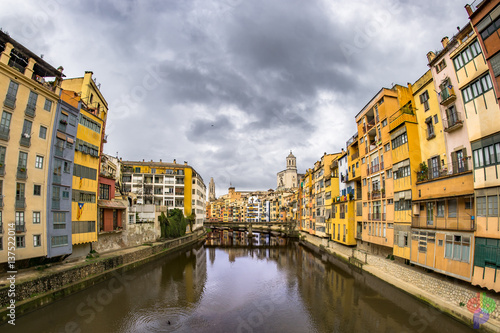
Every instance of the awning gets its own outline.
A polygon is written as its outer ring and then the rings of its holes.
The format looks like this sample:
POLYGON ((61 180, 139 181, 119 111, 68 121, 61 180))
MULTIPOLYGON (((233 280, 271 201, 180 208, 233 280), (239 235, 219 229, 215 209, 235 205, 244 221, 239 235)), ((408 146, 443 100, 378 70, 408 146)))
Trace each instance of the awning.
POLYGON ((100 199, 99 198, 98 203, 99 208, 103 208, 120 209, 126 209, 127 207, 125 203, 121 201, 105 200, 100 199))
POLYGON ((56 134, 56 137, 63 140, 67 140, 66 139, 67 136, 64 134, 58 131, 56 134))

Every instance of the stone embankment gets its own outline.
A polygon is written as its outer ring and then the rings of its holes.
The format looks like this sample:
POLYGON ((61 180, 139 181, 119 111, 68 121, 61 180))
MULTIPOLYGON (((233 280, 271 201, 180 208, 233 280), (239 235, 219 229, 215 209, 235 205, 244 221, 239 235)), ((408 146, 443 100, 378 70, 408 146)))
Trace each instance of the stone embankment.
MULTIPOLYGON (((56 300, 106 280, 115 275, 119 274, 164 255, 194 244, 205 238, 205 232, 200 230, 192 234, 173 240, 158 242, 106 253, 97 258, 64 263, 40 270, 33 268, 20 271, 15 275, 16 311, 16 316, 34 310, 39 307, 44 306, 56 300)), ((5 322, 7 318, 7 306, 10 300, 8 293, 10 285, 9 274, 2 274, 0 278, 0 314, 1 322, 5 322)))
POLYGON ((490 314, 487 322, 481 324, 480 331, 491 332, 500 332, 500 298, 498 294, 471 285, 465 282, 452 279, 438 273, 431 272, 427 273, 423 269, 407 265, 375 255, 364 253, 334 242, 328 242, 321 238, 301 232, 303 241, 323 250, 331 255, 335 256, 344 261, 349 262, 349 258, 353 256, 353 251, 357 260, 362 263, 362 270, 375 276, 403 291, 416 297, 443 312, 472 327, 473 323, 473 314, 466 308, 469 300, 476 298, 478 294, 485 292, 486 296, 494 300, 497 308, 490 314))

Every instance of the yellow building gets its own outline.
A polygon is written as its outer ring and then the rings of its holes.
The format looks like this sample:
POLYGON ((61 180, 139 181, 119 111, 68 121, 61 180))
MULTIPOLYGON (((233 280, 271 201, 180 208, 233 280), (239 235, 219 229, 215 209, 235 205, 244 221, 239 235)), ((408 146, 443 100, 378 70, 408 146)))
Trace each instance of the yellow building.
POLYGON ((83 255, 91 249, 91 243, 97 241, 98 231, 97 225, 98 215, 97 199, 99 186, 98 179, 100 164, 100 157, 104 140, 104 131, 108 110, 107 103, 92 77, 93 72, 87 71, 83 77, 67 79, 62 82, 62 89, 75 92, 80 98, 82 103, 75 146, 72 200, 72 234, 73 254, 77 256, 83 255))
POLYGON ((354 211, 352 214, 348 209, 348 218, 355 224, 351 228, 354 233, 354 237, 360 241, 362 238, 362 228, 363 224, 362 215, 363 212, 362 207, 363 204, 362 199, 361 165, 359 143, 358 133, 355 133, 346 143, 348 159, 348 183, 353 187, 354 192, 350 200, 354 202, 354 211))
MULTIPOLYGON (((393 255, 408 260, 410 259, 410 247, 409 236, 411 235, 412 207, 412 200, 416 195, 416 174, 411 170, 417 170, 421 160, 419 134, 417 120, 415 113, 415 108, 411 88, 397 86, 399 109, 389 117, 389 130, 391 141, 391 153, 392 167, 394 211, 394 228, 395 240, 393 248, 393 255)), ((434 132, 428 132, 428 141, 435 136, 434 132)), ((432 117, 428 117, 433 121, 432 117)))
MULTIPOLYGON (((392 158, 391 147, 395 139, 398 144, 406 142, 406 136, 402 134, 394 138, 389 132, 389 118, 400 109, 399 100, 399 91, 407 88, 397 85, 390 89, 382 88, 356 116, 358 132, 361 166, 363 225, 361 236, 361 242, 357 244, 361 249, 384 255, 392 255, 395 235, 394 224, 394 196, 392 170, 392 158)), ((403 245, 407 247, 409 234, 403 234, 403 245)))
MULTIPOLYGON (((500 217, 498 207, 500 191, 500 181, 498 176, 500 171, 500 111, 487 63, 479 42, 471 26, 468 24, 457 34, 458 46, 450 55, 454 63, 459 89, 463 99, 466 123, 473 156, 473 166, 475 217, 476 228, 474 244, 474 262, 472 284, 500 292, 500 281, 497 277, 500 266, 500 256, 495 255, 500 251, 500 217)), ((463 248, 471 248, 472 242, 464 244, 463 237, 459 245, 463 248)))
POLYGON ((460 100, 456 98, 453 87, 457 84, 453 66, 446 66, 451 63, 449 55, 457 45, 457 39, 450 41, 443 39, 443 50, 436 55, 431 54, 429 65, 431 69, 415 82, 412 86, 420 139, 420 148, 422 164, 412 171, 411 177, 417 177, 416 192, 413 192, 412 211, 411 263, 457 278, 468 281, 471 279, 472 255, 470 244, 473 239, 474 226, 471 219, 472 211, 473 181, 470 163, 470 146, 465 126, 459 115, 463 114, 463 107, 460 100))
POLYGON ((24 260, 46 256, 48 244, 47 225, 47 208, 48 203, 47 192, 49 162, 55 118, 59 108, 58 104, 62 71, 57 70, 8 35, 0 31, 0 89, 3 98, 0 128, 0 262, 8 262, 7 235, 13 235, 16 248, 16 267, 21 266, 24 260), (46 82, 44 77, 55 77, 55 82, 46 82))

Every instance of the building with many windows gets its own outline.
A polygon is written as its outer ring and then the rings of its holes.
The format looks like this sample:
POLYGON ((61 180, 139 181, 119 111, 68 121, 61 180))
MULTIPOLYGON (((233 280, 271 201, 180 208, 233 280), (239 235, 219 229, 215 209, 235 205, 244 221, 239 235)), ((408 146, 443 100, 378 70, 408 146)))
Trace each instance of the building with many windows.
POLYGON ((50 159, 55 127, 54 123, 60 108, 58 104, 62 71, 56 69, 5 33, 0 30, 0 94, 3 95, 0 125, 0 262, 7 262, 7 234, 10 229, 15 229, 16 267, 38 258, 46 257, 48 252, 47 210, 50 200, 47 195, 47 188, 50 159))
POLYGON ((185 162, 179 165, 174 159, 173 163, 159 162, 136 161, 121 161, 122 165, 122 180, 124 193, 131 193, 136 197, 134 203, 138 205, 147 205, 166 206, 168 210, 176 208, 182 210, 184 215, 187 217, 194 213, 196 214, 196 228, 201 227, 205 217, 206 191, 206 187, 201 176, 190 166, 185 162))
MULTIPOLYGON (((67 79, 62 82, 63 89, 74 93, 81 102, 81 110, 79 115, 74 159, 72 195, 72 233, 73 255, 78 256, 86 255, 92 248, 92 242, 98 241, 98 206, 97 202, 99 187, 98 179, 100 166, 100 159, 104 137, 104 126, 107 118, 108 106, 98 86, 92 76, 93 72, 87 71, 83 77, 67 79)), ((51 199, 58 200, 57 193, 51 199)))

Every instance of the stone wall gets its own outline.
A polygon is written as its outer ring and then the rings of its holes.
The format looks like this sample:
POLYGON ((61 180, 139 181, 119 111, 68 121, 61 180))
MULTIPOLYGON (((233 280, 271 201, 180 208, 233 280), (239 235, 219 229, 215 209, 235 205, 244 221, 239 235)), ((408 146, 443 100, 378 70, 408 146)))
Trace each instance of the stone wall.
MULTIPOLYGON (((78 266, 73 267, 60 271, 55 271, 29 281, 26 281, 16 284, 16 303, 18 315, 22 313, 22 301, 27 300, 36 295, 45 294, 50 290, 49 297, 43 302, 38 302, 38 306, 48 303, 61 297, 83 289, 91 285, 109 278, 116 269, 125 266, 150 260, 157 255, 164 253, 168 253, 167 249, 173 249, 197 241, 203 237, 203 231, 201 230, 192 234, 173 240, 153 244, 150 246, 142 246, 131 252, 97 260, 93 262, 86 262, 78 266)), ((6 312, 6 306, 11 298, 8 297, 9 285, 0 287, 0 317, 5 320, 6 312)), ((33 298, 33 302, 38 301, 33 298)))

